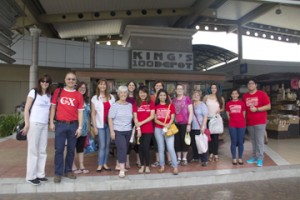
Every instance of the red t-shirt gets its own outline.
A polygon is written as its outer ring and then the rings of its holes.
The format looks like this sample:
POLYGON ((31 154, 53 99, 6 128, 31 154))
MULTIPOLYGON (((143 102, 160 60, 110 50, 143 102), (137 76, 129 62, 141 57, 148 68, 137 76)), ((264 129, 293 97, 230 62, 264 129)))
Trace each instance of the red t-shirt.
POLYGON ((79 92, 75 90, 70 91, 65 89, 62 89, 60 96, 58 100, 58 104, 57 106, 56 103, 57 98, 60 88, 57 88, 54 93, 51 100, 51 104, 56 105, 57 111, 56 112, 56 120, 69 121, 79 120, 78 119, 78 110, 84 110, 84 104, 83 95, 79 92))
MULTIPOLYGON (((140 107, 137 108, 136 102, 135 104, 134 102, 133 108, 133 112, 138 114, 137 115, 138 121, 140 122, 146 119, 150 116, 151 112, 151 110, 155 110, 155 107, 153 102, 151 100, 149 105, 148 103, 147 105, 146 101, 143 101, 140 107)), ((152 134, 154 133, 153 122, 154 121, 149 121, 141 126, 141 133, 144 134, 152 134)))
POLYGON ((107 121, 109 110, 111 106, 109 101, 103 103, 104 111, 104 123, 109 123, 107 121))
POLYGON ((251 106, 257 107, 261 107, 270 104, 270 100, 266 93, 262 91, 258 90, 253 94, 247 93, 243 95, 243 102, 245 103, 246 107, 246 119, 247 125, 252 126, 264 124, 266 124, 267 118, 267 111, 251 112, 250 109, 251 106))
POLYGON ((226 110, 229 114, 230 119, 229 120, 229 127, 238 128, 242 128, 246 127, 246 124, 245 119, 243 113, 246 110, 244 102, 240 100, 236 100, 238 101, 229 101, 226 105, 226 110))
MULTIPOLYGON (((173 104, 170 104, 170 110, 171 111, 168 111, 168 107, 169 105, 165 105, 159 104, 155 107, 155 113, 157 118, 160 122, 164 123, 167 113, 168 115, 166 122, 167 123, 169 123, 171 119, 171 115, 174 114, 175 114, 175 108, 173 104)), ((164 127, 158 124, 155 124, 155 127, 158 128, 162 128, 164 127)))

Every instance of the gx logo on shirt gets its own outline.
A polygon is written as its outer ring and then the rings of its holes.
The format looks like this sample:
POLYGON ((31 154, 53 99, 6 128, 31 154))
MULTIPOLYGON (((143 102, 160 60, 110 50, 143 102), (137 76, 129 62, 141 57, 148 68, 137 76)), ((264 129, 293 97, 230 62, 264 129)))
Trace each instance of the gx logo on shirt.
POLYGON ((77 99, 74 99, 66 97, 62 97, 60 100, 61 104, 72 106, 76 106, 74 104, 74 101, 77 99))

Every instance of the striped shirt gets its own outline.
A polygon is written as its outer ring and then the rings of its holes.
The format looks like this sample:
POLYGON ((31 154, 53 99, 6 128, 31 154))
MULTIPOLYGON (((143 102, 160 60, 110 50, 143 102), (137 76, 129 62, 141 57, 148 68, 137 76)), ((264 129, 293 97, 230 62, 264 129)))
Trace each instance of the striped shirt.
POLYGON ((132 130, 132 120, 133 116, 132 109, 132 104, 130 103, 124 104, 120 104, 117 102, 111 106, 108 117, 113 119, 113 126, 114 130, 119 131, 128 131, 132 130))

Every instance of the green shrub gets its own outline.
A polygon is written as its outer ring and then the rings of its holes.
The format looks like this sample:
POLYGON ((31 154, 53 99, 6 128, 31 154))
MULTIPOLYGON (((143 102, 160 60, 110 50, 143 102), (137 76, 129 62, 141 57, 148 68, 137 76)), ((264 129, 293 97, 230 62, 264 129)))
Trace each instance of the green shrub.
POLYGON ((21 122, 22 118, 23 117, 19 114, 9 114, 7 115, 2 115, 0 118, 0 137, 4 137, 14 134, 12 133, 16 130, 16 126, 21 122))

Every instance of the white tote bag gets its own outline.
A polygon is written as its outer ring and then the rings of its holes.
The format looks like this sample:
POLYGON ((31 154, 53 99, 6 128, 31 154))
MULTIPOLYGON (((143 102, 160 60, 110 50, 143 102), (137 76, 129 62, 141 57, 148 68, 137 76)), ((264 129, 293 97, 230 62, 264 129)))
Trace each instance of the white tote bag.
POLYGON ((128 142, 132 143, 135 143, 136 142, 135 139, 135 134, 136 130, 135 125, 132 130, 131 137, 130 136, 130 141, 128 142))
POLYGON ((206 135, 202 133, 199 135, 195 135, 195 139, 198 152, 200 154, 206 153, 208 149, 208 139, 206 135))
POLYGON ((209 124, 209 129, 212 135, 213 134, 222 134, 224 130, 223 122, 222 118, 219 114, 217 115, 216 115, 212 118, 210 119, 209 124))

